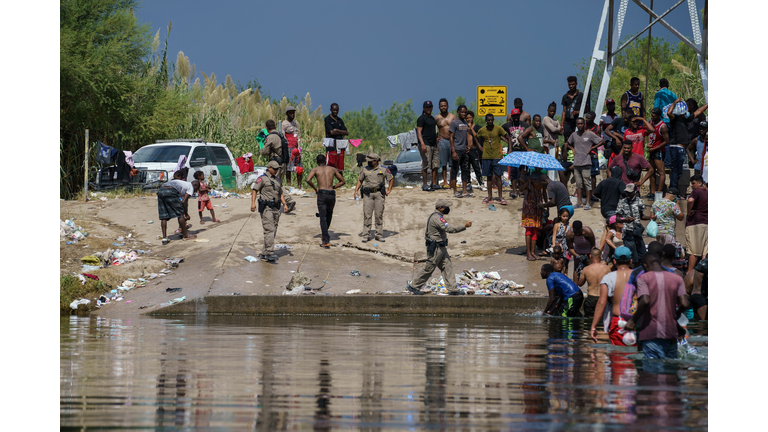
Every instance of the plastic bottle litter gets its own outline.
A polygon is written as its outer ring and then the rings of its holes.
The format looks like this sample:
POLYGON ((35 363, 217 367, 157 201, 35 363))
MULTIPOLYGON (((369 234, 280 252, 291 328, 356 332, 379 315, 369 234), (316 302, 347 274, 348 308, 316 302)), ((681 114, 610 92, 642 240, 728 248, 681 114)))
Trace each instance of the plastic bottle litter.
POLYGON ((250 262, 255 262, 259 261, 259 259, 255 257, 248 255, 250 256, 246 256, 245 259, 246 260, 250 262))

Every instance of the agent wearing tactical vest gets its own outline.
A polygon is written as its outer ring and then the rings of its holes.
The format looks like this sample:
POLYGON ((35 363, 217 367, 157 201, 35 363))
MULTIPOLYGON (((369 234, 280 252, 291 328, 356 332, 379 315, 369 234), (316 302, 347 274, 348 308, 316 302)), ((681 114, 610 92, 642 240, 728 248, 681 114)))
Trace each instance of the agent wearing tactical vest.
POLYGON ((368 165, 361 170, 355 189, 354 198, 357 199, 359 191, 362 191, 364 206, 364 229, 360 236, 366 238, 364 242, 374 239, 370 236, 371 224, 371 219, 375 211, 375 223, 376 233, 375 238, 379 241, 385 241, 383 237, 383 221, 384 203, 385 197, 389 195, 393 186, 394 178, 387 168, 379 166, 380 158, 377 154, 373 153, 366 157, 368 165))
POLYGON ((447 233, 459 233, 472 225, 471 221, 465 222, 464 226, 450 227, 444 216, 450 213, 450 202, 440 198, 435 205, 436 211, 428 217, 425 236, 428 257, 423 268, 417 272, 415 279, 407 282, 407 290, 416 295, 426 294, 420 290, 429 279, 436 267, 440 269, 449 295, 463 295, 464 293, 457 288, 451 260, 447 250, 447 233))
POLYGON ((258 210, 261 215, 263 228, 264 246, 259 258, 268 261, 277 261, 278 256, 274 252, 274 242, 279 220, 281 207, 287 213, 290 211, 287 206, 285 197, 280 183, 276 175, 281 166, 275 161, 270 161, 267 166, 267 173, 259 177, 252 185, 252 194, 251 211, 254 212, 257 208, 257 193, 261 195, 258 200, 258 210))
MULTIPOLYGON (((282 140, 280 135, 276 130, 276 125, 273 119, 268 119, 265 124, 268 134, 266 138, 264 147, 261 149, 260 154, 268 157, 270 161, 277 161, 278 167, 276 174, 276 178, 281 185, 287 170, 287 159, 283 161, 282 146, 282 140)), ((296 203, 290 195, 284 195, 290 212, 294 210, 296 203)))

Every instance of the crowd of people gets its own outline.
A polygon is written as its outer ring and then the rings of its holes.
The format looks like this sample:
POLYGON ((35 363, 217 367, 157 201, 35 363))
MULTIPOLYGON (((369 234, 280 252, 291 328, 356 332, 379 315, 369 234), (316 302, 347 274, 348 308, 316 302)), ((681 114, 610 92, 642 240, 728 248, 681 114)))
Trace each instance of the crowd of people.
MULTIPOLYGON (((666 79, 660 80, 650 113, 646 113, 647 98, 639 89, 639 79, 632 78, 620 101, 620 117, 613 99, 606 100, 606 112, 599 117, 590 109, 588 96, 583 114, 580 110, 585 95, 577 89, 577 79, 568 76, 568 90, 561 99, 561 118, 555 118, 558 106, 552 101, 544 116, 525 112, 521 98, 514 99, 514 108, 500 127, 491 113, 484 116, 485 126, 474 125, 475 113, 460 104, 452 114, 446 99, 438 101, 439 114, 432 116, 433 103, 427 100, 416 122, 416 136, 422 160, 422 191, 451 189, 456 199, 474 197, 471 175, 474 171, 478 188, 487 192, 481 203, 507 205, 503 190, 505 176, 510 188, 508 198, 523 198, 521 226, 525 228, 525 255, 531 262, 547 256, 551 261, 540 268, 550 296, 544 313, 567 317, 593 317, 592 334, 596 339, 597 324, 602 320, 613 344, 630 345, 627 335, 636 328, 646 356, 663 356, 670 352, 668 341, 677 339, 676 316, 683 311, 692 318, 707 319, 706 261, 708 236, 707 139, 706 103, 701 108, 693 98, 683 102, 670 89, 666 79), (553 156, 563 169, 546 171, 536 167, 508 167, 500 163, 505 154, 516 152, 536 152, 553 156), (575 218, 577 210, 590 211, 598 202, 604 224, 591 228, 575 218), (683 181, 683 171, 693 166, 689 194, 683 181), (685 220, 684 239, 678 239, 676 224, 685 220), (640 188, 649 181, 648 193, 642 196, 640 188), (586 298, 580 288, 587 284, 586 298), (575 196, 568 191, 569 179, 575 196)), ((293 171, 300 186, 302 178, 295 109, 288 106, 280 134, 273 119, 266 122, 267 133, 261 153, 269 159, 266 172, 252 184, 251 210, 261 213, 264 233, 263 261, 277 261, 273 242, 281 213, 291 212, 297 203, 282 188, 293 171)), ((343 177, 345 138, 349 133, 334 102, 326 119, 326 154, 320 154, 305 181, 316 193, 321 232, 321 247, 329 248, 336 189, 346 184, 343 177)), ((395 178, 377 154, 368 154, 355 186, 354 198, 363 197, 363 241, 384 240, 383 219, 386 198, 391 193, 395 178)), ((450 201, 440 198, 427 222, 425 237, 428 257, 424 267, 406 288, 418 296, 435 268, 441 269, 449 294, 462 294, 454 283, 446 233, 459 232, 472 224, 452 228, 444 218, 450 211, 450 201)), ((199 215, 208 207, 214 220, 213 208, 204 200, 207 187, 200 171, 193 182, 185 182, 183 174, 163 186, 158 193, 158 205, 165 244, 167 220, 178 218, 182 239, 195 238, 187 233, 187 199, 200 190, 199 215)))

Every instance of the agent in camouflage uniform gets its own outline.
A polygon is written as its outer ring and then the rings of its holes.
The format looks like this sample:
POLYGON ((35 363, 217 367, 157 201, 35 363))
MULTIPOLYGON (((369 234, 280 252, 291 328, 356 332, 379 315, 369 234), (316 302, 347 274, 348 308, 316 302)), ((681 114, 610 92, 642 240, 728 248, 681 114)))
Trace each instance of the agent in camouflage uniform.
POLYGON ((280 216, 281 206, 286 213, 289 211, 281 185, 276 175, 281 166, 275 161, 270 161, 267 166, 267 173, 259 177, 252 185, 252 196, 251 211, 254 212, 257 208, 257 193, 262 194, 258 200, 258 209, 262 218, 264 245, 262 252, 259 257, 267 261, 276 261, 278 257, 274 252, 274 242, 280 216))
MULTIPOLYGON (((267 157, 270 161, 281 160, 282 152, 281 144, 282 144, 280 135, 276 130, 276 126, 274 120, 271 119, 267 120, 265 125, 268 132, 263 149, 261 149, 260 154, 267 157)), ((275 176, 279 183, 282 184, 287 168, 287 161, 282 161, 282 164, 278 164, 278 169, 275 176)), ((289 194, 284 196, 290 211, 294 210, 296 203, 289 194)))
POLYGON ((450 226, 443 216, 450 212, 450 204, 445 199, 439 199, 436 204, 436 211, 428 217, 425 237, 428 257, 422 270, 418 271, 414 280, 407 282, 407 290, 416 295, 424 294, 421 289, 429 279, 436 267, 440 269, 449 295, 463 295, 464 293, 457 288, 451 260, 447 250, 447 233, 459 233, 472 225, 472 221, 467 221, 464 226, 454 227, 450 226))
POLYGON ((368 165, 362 169, 355 188, 354 196, 357 200, 358 192, 362 189, 364 208, 364 229, 360 236, 368 239, 362 241, 369 241, 374 238, 370 236, 371 220, 375 213, 376 240, 381 241, 385 241, 383 237, 383 218, 385 197, 389 195, 393 186, 394 178, 388 169, 380 166, 380 158, 377 154, 373 153, 366 157, 368 165))

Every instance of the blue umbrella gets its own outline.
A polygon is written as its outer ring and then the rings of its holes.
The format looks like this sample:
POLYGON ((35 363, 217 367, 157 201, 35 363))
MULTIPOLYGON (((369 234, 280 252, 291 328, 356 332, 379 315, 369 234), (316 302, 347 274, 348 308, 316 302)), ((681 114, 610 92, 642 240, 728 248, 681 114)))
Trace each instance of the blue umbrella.
POLYGON ((518 167, 522 165, 531 168, 539 168, 547 170, 564 171, 564 169, 561 164, 552 156, 548 154, 530 151, 526 152, 513 152, 504 157, 498 164, 515 167, 518 167))

